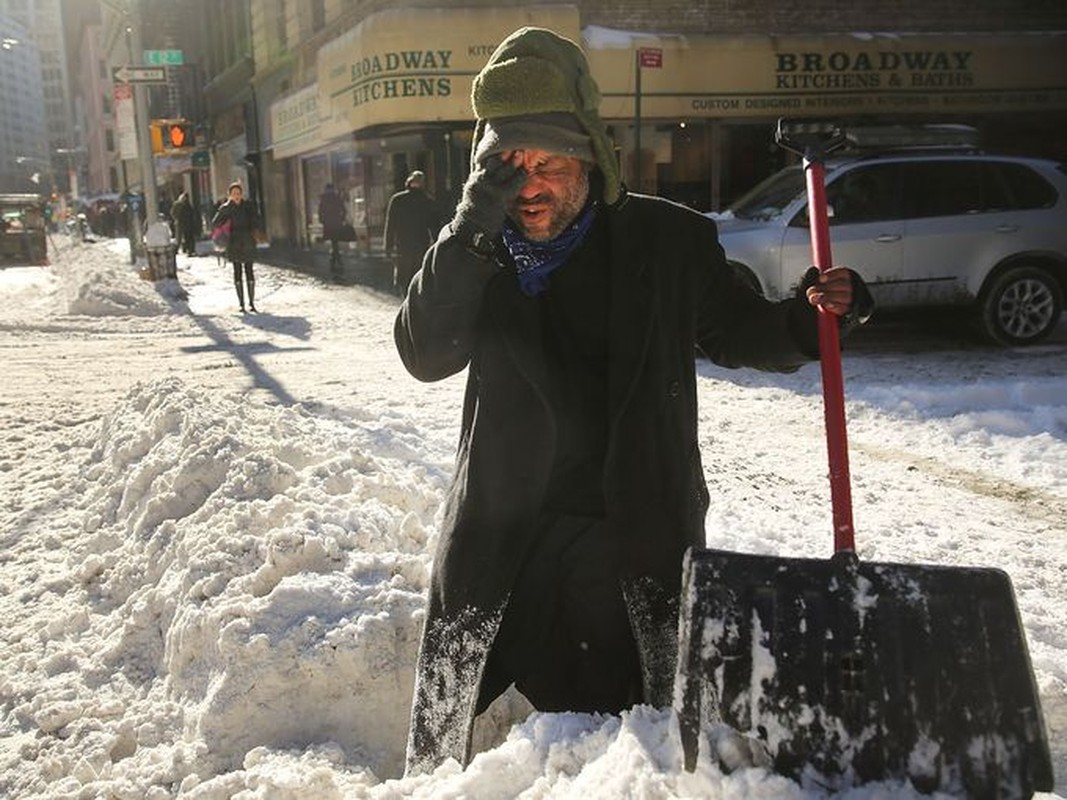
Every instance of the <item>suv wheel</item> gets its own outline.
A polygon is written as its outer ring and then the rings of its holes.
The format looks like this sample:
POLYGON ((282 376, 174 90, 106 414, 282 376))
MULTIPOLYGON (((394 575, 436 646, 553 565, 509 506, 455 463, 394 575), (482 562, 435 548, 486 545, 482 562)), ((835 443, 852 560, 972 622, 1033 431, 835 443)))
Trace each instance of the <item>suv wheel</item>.
POLYGON ((1023 345, 1037 342, 1049 334, 1057 324, 1063 308, 1062 290, 1055 277, 1047 271, 1038 267, 1021 266, 1007 270, 992 282, 983 296, 980 307, 980 322, 984 334, 995 343, 1006 345, 1023 345))

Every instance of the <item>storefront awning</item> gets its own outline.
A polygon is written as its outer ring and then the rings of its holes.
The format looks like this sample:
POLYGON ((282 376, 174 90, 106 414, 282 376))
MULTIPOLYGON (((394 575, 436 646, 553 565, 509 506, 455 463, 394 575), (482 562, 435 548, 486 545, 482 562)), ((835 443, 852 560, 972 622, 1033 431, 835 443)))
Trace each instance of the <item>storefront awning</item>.
POLYGON ((583 43, 604 98, 600 113, 606 118, 629 118, 635 114, 636 69, 640 69, 641 109, 644 118, 759 117, 793 115, 924 113, 930 115, 1028 110, 1067 109, 1067 32, 1006 34, 895 34, 891 33, 785 37, 765 36, 687 36, 626 33, 591 26, 583 30, 583 43), (642 50, 646 66, 639 67, 642 50))
POLYGON ((505 8, 401 9, 376 13, 320 49, 317 61, 319 109, 323 138, 330 139, 379 124, 471 119, 470 94, 472 81, 502 39, 525 24, 550 28, 577 41, 580 37, 578 9, 572 5, 505 8))
POLYGON ((928 116, 1022 111, 1067 110, 1067 32, 996 34, 925 34, 891 33, 779 36, 731 36, 634 33, 591 26, 579 30, 580 16, 574 5, 508 8, 400 9, 376 13, 320 49, 317 59, 317 83, 277 100, 270 108, 272 145, 276 159, 304 153, 360 130, 384 124, 471 120, 470 83, 504 36, 524 25, 546 26, 582 43, 603 96, 601 116, 607 119, 633 119, 639 68, 642 119, 753 118, 793 116, 922 114, 928 116))

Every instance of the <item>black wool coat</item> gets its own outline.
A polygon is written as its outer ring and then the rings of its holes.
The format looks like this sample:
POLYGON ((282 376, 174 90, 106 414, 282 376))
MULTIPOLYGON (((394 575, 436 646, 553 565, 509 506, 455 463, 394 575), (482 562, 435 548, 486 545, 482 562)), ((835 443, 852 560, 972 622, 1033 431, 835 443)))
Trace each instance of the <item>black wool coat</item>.
MULTIPOLYGON (((598 212, 608 217, 610 249, 609 360, 609 441, 602 482, 609 527, 623 545, 624 595, 642 663, 645 703, 669 707, 675 670, 678 602, 683 554, 690 545, 703 546, 708 497, 697 439, 696 359, 698 350, 720 365, 789 370, 817 357, 816 312, 803 300, 769 303, 736 280, 724 257, 713 221, 664 199, 630 195, 598 212)), ((536 304, 520 292, 513 269, 474 253, 446 228, 425 258, 395 321, 395 341, 406 368, 421 381, 436 381, 469 367, 456 465, 434 563, 427 616, 417 670, 407 772, 430 771, 448 756, 466 764, 475 705, 487 658, 513 582, 527 550, 552 467, 556 424, 547 401, 547 374, 536 304)))
POLYGON ((213 229, 227 220, 231 223, 230 234, 225 253, 229 260, 243 263, 255 261, 256 249, 255 231, 260 227, 259 217, 254 204, 245 198, 239 204, 229 199, 220 206, 213 218, 212 223, 213 229))
POLYGON ((440 226, 438 214, 434 201, 421 189, 406 189, 392 196, 387 206, 383 239, 387 251, 397 250, 401 255, 412 254, 416 256, 416 263, 433 241, 440 226))
POLYGON ((345 221, 345 207, 342 197, 334 190, 327 190, 321 195, 318 209, 319 219, 323 227, 323 238, 327 240, 342 239, 342 227, 345 221))

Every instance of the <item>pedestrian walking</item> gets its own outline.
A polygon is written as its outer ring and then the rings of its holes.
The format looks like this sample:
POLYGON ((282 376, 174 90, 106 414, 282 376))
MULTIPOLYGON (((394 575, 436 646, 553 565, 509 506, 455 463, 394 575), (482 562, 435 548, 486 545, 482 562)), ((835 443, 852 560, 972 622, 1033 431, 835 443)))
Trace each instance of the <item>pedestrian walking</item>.
POLYGON ((405 292, 411 279, 419 267, 426 251, 436 236, 439 228, 440 218, 434 201, 425 191, 426 176, 421 170, 415 170, 409 174, 405 182, 405 189, 393 195, 387 205, 384 236, 386 256, 395 258, 393 280, 394 290, 401 294, 405 292))
POLYGON ((260 227, 258 214, 252 202, 245 199, 242 185, 238 182, 232 182, 228 188, 228 196, 225 202, 220 205, 212 221, 212 227, 217 228, 228 224, 229 228, 225 252, 226 258, 232 262, 234 282, 241 312, 245 313, 245 292, 242 283, 242 274, 247 287, 248 311, 257 312, 255 304, 255 282, 253 262, 256 250, 256 233, 260 227))
POLYGON ((172 205, 170 211, 170 216, 175 237, 179 250, 188 255, 195 255, 195 244, 196 228, 195 224, 196 212, 186 191, 182 191, 172 205))
POLYGON ((340 265, 339 241, 344 238, 343 230, 346 219, 346 212, 343 198, 336 190, 333 183, 328 183, 320 197, 318 209, 319 220, 323 227, 323 238, 329 241, 331 246, 330 265, 331 269, 337 269, 340 265))

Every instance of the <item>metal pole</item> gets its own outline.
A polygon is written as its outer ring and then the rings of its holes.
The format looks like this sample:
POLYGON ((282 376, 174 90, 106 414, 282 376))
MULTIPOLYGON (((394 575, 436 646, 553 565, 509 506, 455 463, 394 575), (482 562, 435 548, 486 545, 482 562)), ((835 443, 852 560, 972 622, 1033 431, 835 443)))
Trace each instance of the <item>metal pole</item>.
POLYGON ((635 49, 635 114, 634 119, 635 131, 634 140, 635 162, 634 172, 635 176, 635 191, 640 192, 642 175, 641 134, 641 47, 635 49))
MULTIPOLYGON (((133 90, 138 147, 140 157, 146 216, 146 222, 154 221, 158 212, 154 158, 151 147, 149 112, 146 87, 142 84, 134 83, 133 90)), ((132 2, 131 7, 129 47, 131 51, 129 55, 131 66, 143 66, 143 50, 141 34, 141 23, 140 2, 132 2)))

